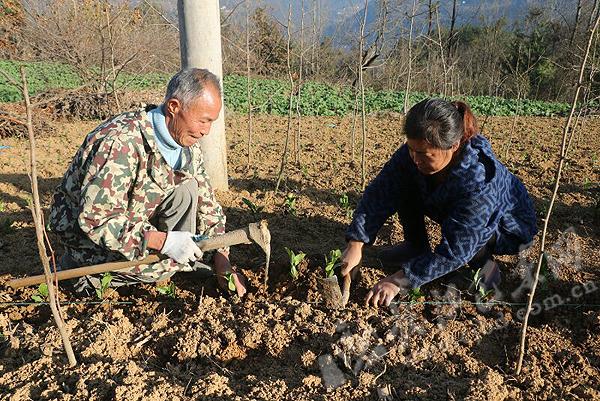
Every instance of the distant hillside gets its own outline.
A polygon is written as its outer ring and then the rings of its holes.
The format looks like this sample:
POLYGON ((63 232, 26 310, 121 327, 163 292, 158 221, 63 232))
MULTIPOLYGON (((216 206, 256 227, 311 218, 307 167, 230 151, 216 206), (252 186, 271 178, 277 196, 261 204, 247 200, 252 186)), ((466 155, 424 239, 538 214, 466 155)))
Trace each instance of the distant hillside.
MULTIPOLYGON (((502 17, 511 25, 524 19, 529 9, 538 8, 559 18, 572 19, 576 8, 577 0, 485 0, 458 0, 457 5, 457 28, 466 24, 478 24, 495 21, 502 17)), ((314 10, 317 15, 317 22, 322 28, 323 37, 334 37, 334 43, 343 44, 343 36, 351 33, 358 32, 363 13, 364 0, 304 0, 305 26, 311 26, 314 10)), ((290 0, 253 0, 250 8, 265 7, 279 22, 286 23, 290 0)), ((230 19, 241 21, 245 16, 245 5, 238 0, 220 0, 222 16, 231 14, 230 19)), ((390 12, 390 20, 407 22, 407 15, 411 13, 412 1, 392 2, 388 1, 390 12)), ((418 15, 415 25, 416 32, 426 30, 427 18, 427 1, 420 0, 419 4, 418 15)), ((453 0, 440 1, 440 25, 446 27, 450 24, 453 0)), ((369 0, 367 24, 371 25, 378 17, 381 0, 369 0)), ((302 7, 302 0, 291 0, 293 24, 299 26, 302 7)), ((177 7, 175 1, 161 0, 167 16, 177 22, 177 7)))

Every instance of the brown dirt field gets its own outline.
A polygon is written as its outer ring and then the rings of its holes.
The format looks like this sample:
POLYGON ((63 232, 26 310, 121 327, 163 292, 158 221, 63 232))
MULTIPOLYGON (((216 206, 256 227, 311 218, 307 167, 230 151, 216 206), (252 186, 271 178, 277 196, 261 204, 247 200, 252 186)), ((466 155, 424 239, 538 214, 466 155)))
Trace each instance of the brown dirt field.
MULTIPOLYGON (((234 247, 231 260, 250 278, 250 294, 242 300, 216 292, 214 278, 203 279, 193 273, 175 275, 176 298, 161 295, 153 285, 119 289, 103 306, 62 292, 63 307, 79 365, 69 369, 48 306, 30 303, 36 288, 11 290, 4 283, 12 278, 41 272, 28 205, 27 144, 24 139, 4 138, 0 144, 12 147, 0 152, 0 394, 2 400, 190 400, 366 400, 389 399, 434 400, 499 400, 600 399, 600 210, 600 120, 588 119, 573 144, 547 240, 551 257, 536 298, 540 305, 531 319, 523 374, 514 376, 524 292, 519 290, 540 240, 523 257, 500 257, 504 280, 497 298, 518 305, 480 305, 474 293, 448 293, 446 277, 425 287, 418 303, 401 303, 390 309, 365 308, 362 301, 369 288, 385 274, 368 254, 347 309, 327 310, 314 284, 325 253, 344 246, 343 231, 350 220, 339 206, 339 195, 347 193, 353 207, 360 197, 360 146, 353 164, 350 154, 351 118, 303 118, 301 168, 294 167, 292 154, 283 193, 274 194, 274 182, 285 135, 286 118, 256 116, 252 168, 246 169, 246 117, 228 114, 227 125, 230 191, 218 194, 228 216, 228 229, 240 227, 255 219, 240 201, 244 196, 265 209, 256 217, 268 219, 273 238, 273 260, 268 288, 262 285, 262 254, 251 246, 234 247), (297 281, 290 280, 284 246, 309 254, 297 281), (297 217, 283 212, 284 194, 293 192, 297 199, 297 217)), ((504 155, 513 118, 489 118, 483 129, 503 161, 524 181, 535 201, 540 219, 549 202, 563 123, 562 118, 518 118, 515 139, 506 159, 504 155)), ((54 189, 85 134, 99 122, 54 122, 55 131, 39 135, 37 144, 41 198, 47 210, 54 189)), ((400 116, 383 113, 368 117, 367 176, 371 179, 402 141, 400 116)), ((378 244, 391 244, 403 238, 400 224, 393 218, 381 231, 378 244)), ((429 224, 435 240, 437 226, 429 224)))

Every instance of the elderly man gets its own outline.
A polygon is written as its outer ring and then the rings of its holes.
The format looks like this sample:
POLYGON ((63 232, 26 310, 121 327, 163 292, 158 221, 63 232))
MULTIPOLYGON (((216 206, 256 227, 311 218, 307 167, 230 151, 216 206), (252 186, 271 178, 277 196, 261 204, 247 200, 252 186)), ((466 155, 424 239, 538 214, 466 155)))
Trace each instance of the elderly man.
MULTIPOLYGON (((225 216, 221 207, 217 202, 204 167, 201 149, 197 144, 198 140, 209 133, 212 122, 218 118, 222 106, 220 80, 208 70, 189 68, 179 71, 169 82, 163 104, 153 109, 124 113, 105 122, 88 134, 55 192, 50 217, 50 228, 59 235, 65 249, 60 265, 62 269, 126 259, 131 260, 144 258, 153 250, 170 257, 153 265, 142 265, 113 275, 113 285, 163 281, 179 271, 189 271, 206 266, 201 262, 212 260, 219 284, 223 287, 227 285, 226 275, 232 270, 228 257, 228 249, 220 249, 212 255, 203 255, 192 238, 193 234, 215 236, 225 233, 225 216)), ((88 276, 78 282, 77 289, 100 286, 98 278, 88 276)), ((242 277, 234 272, 237 293, 242 296, 246 291, 242 277)))

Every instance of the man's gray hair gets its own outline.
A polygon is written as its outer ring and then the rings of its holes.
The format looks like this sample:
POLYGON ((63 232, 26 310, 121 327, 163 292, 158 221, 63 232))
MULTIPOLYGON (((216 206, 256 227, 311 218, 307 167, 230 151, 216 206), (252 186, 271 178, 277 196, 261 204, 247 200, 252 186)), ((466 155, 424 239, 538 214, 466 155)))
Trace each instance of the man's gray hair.
POLYGON ((174 98, 179 100, 184 108, 191 104, 194 100, 202 95, 207 85, 211 85, 217 89, 219 96, 222 96, 222 91, 220 81, 218 77, 207 69, 193 68, 184 68, 174 75, 169 82, 167 88, 164 101, 166 102, 170 99, 174 98))

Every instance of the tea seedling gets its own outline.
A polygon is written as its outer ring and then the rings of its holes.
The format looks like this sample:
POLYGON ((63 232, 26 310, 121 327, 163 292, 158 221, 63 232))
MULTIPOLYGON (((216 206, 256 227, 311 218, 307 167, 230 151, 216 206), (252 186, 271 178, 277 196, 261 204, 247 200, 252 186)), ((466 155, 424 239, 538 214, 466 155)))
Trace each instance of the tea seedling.
POLYGON ((303 165, 301 168, 301 172, 303 177, 306 179, 310 178, 310 177, 307 166, 303 165))
POLYGON ((34 302, 39 303, 45 302, 48 298, 48 294, 49 294, 47 285, 46 283, 42 283, 38 286, 37 293, 35 294, 31 297, 34 302))
POLYGON ((348 195, 345 193, 340 196, 339 201, 340 206, 344 212, 346 216, 346 217, 351 218, 353 215, 353 211, 349 201, 348 195))
POLYGON ((103 300, 107 290, 110 286, 110 284, 113 278, 111 274, 107 272, 104 274, 101 279, 100 288, 96 288, 96 294, 98 298, 98 299, 103 300))
POLYGON ((175 285, 172 281, 170 284, 163 286, 159 286, 156 288, 157 290, 160 294, 168 296, 172 298, 176 298, 176 289, 175 285))
POLYGON ((409 290, 408 296, 409 300, 411 303, 415 303, 421 301, 424 297, 424 295, 421 290, 420 287, 416 287, 409 290))
POLYGON ((292 216, 296 216, 297 215, 296 204, 296 196, 292 193, 288 193, 285 198, 283 208, 284 206, 284 211, 292 215, 292 216))
POLYGON ((248 199, 243 197, 242 200, 245 205, 246 205, 253 215, 255 217, 260 213, 261 213, 264 208, 263 206, 258 206, 254 203, 248 199))
POLYGON ((326 255, 326 259, 325 272, 327 278, 332 277, 334 274, 334 268, 337 262, 341 259, 342 253, 339 249, 334 250, 330 251, 329 256, 328 258, 326 255))
POLYGON ((489 296, 493 293, 494 289, 490 289, 486 291, 483 285, 482 284, 483 277, 481 274, 481 268, 475 272, 475 274, 473 280, 475 287, 476 291, 477 290, 481 300, 485 300, 489 298, 489 296))
POLYGON ((303 261, 306 255, 302 251, 297 254, 296 254, 291 250, 289 248, 285 247, 286 252, 288 253, 290 266, 290 273, 291 277, 295 280, 298 276, 299 275, 298 268, 297 270, 299 264, 303 261))
POLYGON ((227 272, 224 277, 226 278, 227 282, 228 290, 232 292, 236 291, 236 287, 234 279, 234 274, 231 272, 227 272))

